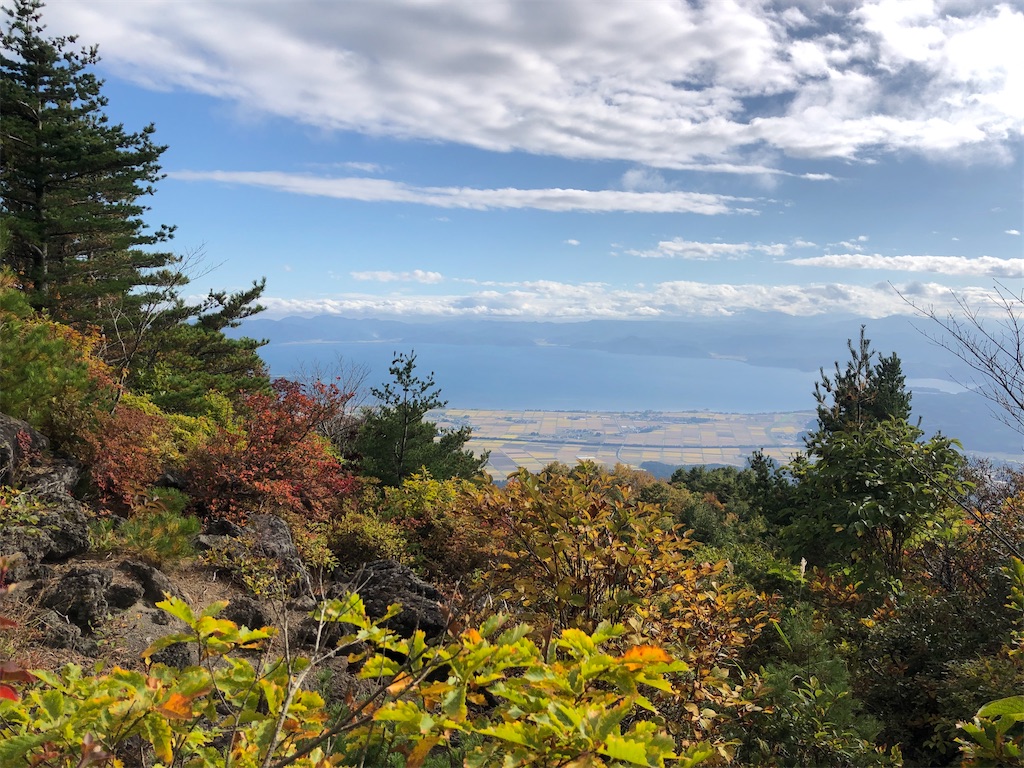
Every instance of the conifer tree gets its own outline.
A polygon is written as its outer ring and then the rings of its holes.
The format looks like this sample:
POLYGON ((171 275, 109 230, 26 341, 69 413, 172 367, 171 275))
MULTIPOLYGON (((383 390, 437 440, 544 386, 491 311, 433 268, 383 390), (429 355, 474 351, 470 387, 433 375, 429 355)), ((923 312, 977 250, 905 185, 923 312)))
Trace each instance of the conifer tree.
POLYGON ((362 459, 362 472, 379 479, 385 486, 399 486, 409 475, 426 470, 437 480, 455 478, 472 479, 480 475, 487 463, 489 454, 477 456, 463 447, 472 434, 468 427, 444 430, 425 418, 428 411, 446 406, 447 401, 442 400, 432 372, 424 379, 416 374, 416 353, 407 354, 396 353, 389 371, 394 380, 370 391, 380 404, 368 412, 357 439, 356 448, 362 459))
POLYGON ((158 249, 172 237, 173 227, 148 228, 143 218, 148 209, 143 201, 162 177, 159 160, 166 148, 153 142, 154 125, 133 133, 109 122, 101 82, 92 71, 99 59, 96 47, 76 48, 76 37, 48 37, 42 24, 42 0, 17 0, 3 9, 6 19, 0 34, 0 199, 0 265, 11 269, 34 311, 46 311, 51 319, 80 328, 99 327, 105 342, 102 357, 125 375, 125 383, 148 393, 172 410, 188 410, 208 388, 230 393, 268 386, 263 363, 254 351, 264 342, 228 338, 223 331, 262 309, 257 303, 265 282, 233 294, 213 291, 200 303, 186 303, 179 294, 188 282, 187 259, 158 249))
POLYGON ((173 255, 147 249, 170 238, 173 228, 163 226, 151 231, 144 223, 142 198, 152 193, 161 175, 158 160, 166 148, 154 143, 152 124, 135 133, 108 122, 101 82, 90 69, 99 61, 96 47, 75 49, 76 37, 46 37, 39 0, 17 0, 7 9, 0 54, 0 194, 8 235, 1 259, 17 274, 33 308, 48 310, 52 318, 69 324, 108 326, 114 313, 130 316, 160 296, 160 287, 181 283, 173 255))

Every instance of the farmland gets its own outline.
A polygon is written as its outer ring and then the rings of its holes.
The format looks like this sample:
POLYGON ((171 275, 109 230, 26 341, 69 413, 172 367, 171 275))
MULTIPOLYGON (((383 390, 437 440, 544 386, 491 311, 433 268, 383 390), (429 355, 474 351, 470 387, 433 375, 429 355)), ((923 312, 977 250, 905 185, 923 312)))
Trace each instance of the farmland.
POLYGON ((432 414, 441 427, 472 427, 473 436, 467 447, 475 452, 490 451, 489 471, 499 478, 521 467, 536 471, 554 460, 572 465, 585 458, 611 465, 619 462, 638 467, 651 461, 668 465, 723 464, 742 466, 753 451, 762 448, 767 455, 783 461, 803 446, 801 435, 815 416, 812 411, 753 414, 643 411, 639 412, 611 412, 463 409, 449 408, 432 414))

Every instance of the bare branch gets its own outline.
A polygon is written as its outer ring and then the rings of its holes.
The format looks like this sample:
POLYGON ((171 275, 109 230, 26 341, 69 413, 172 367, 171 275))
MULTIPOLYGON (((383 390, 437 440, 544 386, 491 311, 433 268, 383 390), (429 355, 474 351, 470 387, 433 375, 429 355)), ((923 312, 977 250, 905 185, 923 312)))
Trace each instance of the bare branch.
POLYGON ((922 316, 930 320, 940 329, 936 333, 918 329, 932 342, 951 352, 976 374, 968 381, 958 383, 981 394, 1001 410, 996 417, 1019 433, 1024 434, 1024 289, 1019 294, 1000 283, 996 283, 988 305, 972 306, 962 297, 951 291, 960 313, 947 312, 943 314, 930 305, 924 307, 901 293, 902 298, 922 316))

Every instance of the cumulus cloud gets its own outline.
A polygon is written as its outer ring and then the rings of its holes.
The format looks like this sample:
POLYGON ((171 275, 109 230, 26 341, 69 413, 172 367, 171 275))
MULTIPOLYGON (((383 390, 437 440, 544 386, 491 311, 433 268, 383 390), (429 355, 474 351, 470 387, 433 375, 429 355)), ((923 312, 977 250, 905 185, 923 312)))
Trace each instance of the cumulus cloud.
POLYGON ((1005 234, 1016 236, 1020 236, 1021 232, 1019 230, 1015 229, 1007 229, 1009 230, 1005 230, 1005 234))
MULTIPOLYGON (((884 282, 868 286, 827 283, 777 285, 708 283, 672 280, 645 287, 620 288, 597 282, 575 284, 552 281, 531 281, 490 286, 471 294, 408 296, 351 294, 329 299, 295 300, 271 297, 261 300, 273 317, 294 314, 337 314, 352 317, 479 317, 557 319, 632 318, 643 317, 670 318, 728 316, 751 311, 808 317, 840 312, 872 318, 916 312, 899 294, 912 298, 918 305, 934 307, 939 312, 958 308, 948 287, 932 283, 911 283, 896 287, 884 282)), ((991 290, 964 287, 957 294, 973 306, 990 305, 991 290)))
POLYGON ((857 253, 853 254, 835 254, 788 260, 784 263, 801 266, 853 269, 869 269, 914 272, 922 272, 958 276, 976 276, 1006 278, 1024 278, 1024 259, 1004 259, 985 256, 973 258, 953 256, 910 255, 896 256, 857 253))
POLYGON ((564 241, 564 243, 571 246, 578 246, 580 245, 580 241, 576 239, 568 239, 564 241))
POLYGON ((1024 69, 1018 47, 1024 36, 1024 10, 1016 3, 946 3, 897 0, 848 0, 841 14, 825 3, 782 4, 723 0, 707 3, 648 0, 639 5, 611 0, 562 0, 552 3, 380 0, 340 4, 301 0, 285 3, 185 3, 178 0, 150 0, 118 4, 116 14, 107 0, 79 0, 48 5, 45 18, 54 33, 76 33, 100 44, 106 67, 149 88, 187 90, 234 102, 243 113, 282 117, 322 129, 451 142, 497 151, 516 150, 561 157, 623 160, 654 168, 752 169, 764 147, 787 157, 869 160, 879 153, 906 151, 963 158, 1005 156, 1020 139, 1024 122, 1024 69))
POLYGON ((707 242, 690 241, 679 238, 659 242, 656 248, 647 250, 627 250, 626 254, 643 258, 676 258, 694 260, 711 260, 723 258, 737 258, 756 253, 762 253, 774 256, 785 255, 786 244, 766 244, 707 242))
POLYGON ((391 271, 354 271, 350 273, 351 278, 360 281, 391 282, 411 282, 425 284, 435 284, 444 281, 443 275, 437 272, 416 269, 412 271, 397 272, 391 271))
POLYGON ((169 177, 184 181, 205 181, 265 188, 288 193, 370 202, 387 202, 410 203, 437 207, 482 210, 511 209, 534 209, 550 211, 685 213, 711 215, 751 211, 739 204, 757 202, 750 198, 680 191, 662 192, 636 192, 616 190, 544 189, 483 189, 460 187, 421 187, 388 180, 359 177, 329 177, 271 171, 215 171, 180 171, 168 173, 169 177))

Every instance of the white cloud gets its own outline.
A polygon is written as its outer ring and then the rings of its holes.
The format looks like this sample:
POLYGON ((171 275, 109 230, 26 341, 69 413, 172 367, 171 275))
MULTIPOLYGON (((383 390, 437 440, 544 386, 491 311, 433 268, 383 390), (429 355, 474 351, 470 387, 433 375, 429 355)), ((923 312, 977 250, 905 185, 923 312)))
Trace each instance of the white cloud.
POLYGON ((279 116, 323 129, 460 143, 486 149, 578 158, 618 159, 656 168, 695 167, 737 172, 766 147, 791 157, 869 160, 879 153, 907 151, 960 158, 1005 156, 1021 136, 1024 119, 1024 66, 1018 47, 1024 36, 1024 11, 1016 2, 947 4, 901 0, 848 0, 840 13, 825 3, 780 4, 726 0, 700 4, 674 1, 564 0, 554 3, 382 0, 341 4, 299 0, 286 3, 186 3, 179 0, 141 0, 112 7, 108 0, 51 3, 44 13, 51 30, 98 42, 107 65, 120 75, 153 88, 187 90, 234 102, 242 114, 279 116))
POLYGON ((786 244, 766 244, 707 242, 688 241, 681 238, 659 242, 654 250, 626 250, 628 255, 644 258, 677 258, 693 260, 709 260, 723 258, 736 258, 746 256, 756 252, 776 256, 785 255, 786 244))
POLYGON ((800 248, 817 247, 815 243, 798 237, 797 239, 793 241, 792 246, 800 248))
POLYGON ((664 177, 658 171, 648 168, 633 168, 624 173, 622 177, 622 187, 627 190, 637 192, 661 192, 669 190, 669 186, 664 177))
POLYGON ((1009 230, 1005 230, 1005 234, 1016 236, 1018 236, 1022 233, 1019 230, 1015 229, 1007 229, 1009 230))
MULTIPOLYGON (((685 281, 662 282, 646 288, 613 288, 603 283, 570 284, 551 281, 532 281, 489 287, 471 294, 415 296, 350 294, 328 299, 260 299, 272 317, 293 314, 337 314, 353 317, 484 317, 562 319, 620 318, 652 317, 668 318, 727 316, 751 311, 810 317, 840 312, 870 318, 901 314, 912 315, 916 312, 900 295, 913 299, 919 306, 931 306, 940 312, 958 308, 948 287, 932 283, 912 283, 894 287, 884 282, 868 286, 827 283, 793 285, 713 284, 685 281)), ((991 292, 980 288, 963 288, 957 294, 973 306, 983 307, 990 303, 991 292)))
POLYGON ((356 271, 349 273, 352 278, 359 281, 392 282, 412 282, 424 284, 435 284, 444 281, 443 275, 437 272, 418 270, 401 272, 387 271, 356 271))
POLYGON ((365 173, 374 173, 374 174, 382 172, 383 167, 377 163, 367 162, 348 161, 346 162, 340 163, 340 166, 355 171, 361 171, 365 173))
POLYGON ((180 171, 168 173, 169 178, 185 181, 208 181, 265 188, 288 193, 361 201, 409 203, 439 207, 481 210, 508 209, 533 209, 556 211, 679 213, 683 212, 710 215, 750 211, 746 208, 736 207, 735 203, 752 203, 753 199, 711 194, 678 191, 668 192, 635 192, 615 190, 545 189, 480 189, 460 187, 419 187, 388 180, 359 177, 328 177, 270 171, 180 171))
POLYGON ((1004 259, 985 256, 973 258, 949 256, 914 255, 892 256, 859 253, 855 254, 836 254, 805 258, 790 259, 785 262, 791 265, 848 269, 869 269, 914 272, 928 272, 945 275, 1014 278, 1024 277, 1024 259, 1004 259))
POLYGON ((571 246, 578 246, 580 245, 580 241, 576 239, 568 239, 564 241, 564 243, 571 246))

